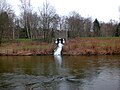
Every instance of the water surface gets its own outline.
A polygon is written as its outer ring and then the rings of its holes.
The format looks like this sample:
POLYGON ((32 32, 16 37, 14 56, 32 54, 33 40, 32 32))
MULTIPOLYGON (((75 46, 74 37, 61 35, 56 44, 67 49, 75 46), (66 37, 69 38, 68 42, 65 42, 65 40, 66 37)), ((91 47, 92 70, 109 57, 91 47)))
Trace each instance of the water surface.
POLYGON ((60 57, 48 56, 4 56, 0 57, 0 90, 120 90, 120 56, 64 56, 60 57))

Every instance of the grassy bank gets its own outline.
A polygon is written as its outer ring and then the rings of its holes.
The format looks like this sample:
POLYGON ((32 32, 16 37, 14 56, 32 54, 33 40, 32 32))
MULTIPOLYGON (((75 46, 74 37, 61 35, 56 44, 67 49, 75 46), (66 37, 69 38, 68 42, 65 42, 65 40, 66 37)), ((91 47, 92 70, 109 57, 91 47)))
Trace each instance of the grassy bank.
POLYGON ((113 55, 120 54, 120 38, 113 37, 109 37, 105 38, 106 37, 102 37, 96 38, 98 37, 94 38, 90 38, 86 37, 88 38, 78 38, 70 40, 64 47, 64 54, 73 55, 113 55))
MULTIPOLYGON (((120 38, 111 37, 105 38, 106 37, 102 38, 103 37, 97 38, 90 38, 86 37, 88 38, 81 38, 71 39, 67 41, 64 45, 63 50, 63 54, 68 55, 115 55, 120 54, 120 38)), ((11 42, 7 42, 3 43, 0 47, 0 55, 47 55, 52 54, 55 46, 54 43, 48 43, 37 41, 32 40, 28 39, 18 39, 20 40, 16 40, 11 42)))
POLYGON ((20 40, 11 41, 13 42, 4 43, 1 45, 0 50, 0 55, 26 55, 24 56, 29 55, 45 55, 52 54, 54 46, 54 44, 52 43, 48 43, 37 41, 32 40, 28 39, 18 39, 20 40))

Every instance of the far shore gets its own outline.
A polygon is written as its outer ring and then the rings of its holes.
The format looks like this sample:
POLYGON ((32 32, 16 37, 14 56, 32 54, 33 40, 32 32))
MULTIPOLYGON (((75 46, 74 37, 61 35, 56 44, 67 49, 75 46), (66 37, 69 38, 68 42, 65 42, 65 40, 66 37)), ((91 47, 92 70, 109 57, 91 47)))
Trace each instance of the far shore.
MULTIPOLYGON (((102 38, 96 38, 94 37, 90 38, 86 37, 88 38, 80 38, 70 39, 64 44, 63 48, 62 55, 120 55, 120 40, 119 36, 118 38, 113 37, 105 38, 106 37, 102 38)), ((0 47, 0 56, 25 56, 42 55, 53 55, 53 52, 55 48, 55 44, 52 42, 53 43, 49 43, 34 41, 28 40, 24 40, 22 41, 18 41, 6 43, 3 43, 0 47)))

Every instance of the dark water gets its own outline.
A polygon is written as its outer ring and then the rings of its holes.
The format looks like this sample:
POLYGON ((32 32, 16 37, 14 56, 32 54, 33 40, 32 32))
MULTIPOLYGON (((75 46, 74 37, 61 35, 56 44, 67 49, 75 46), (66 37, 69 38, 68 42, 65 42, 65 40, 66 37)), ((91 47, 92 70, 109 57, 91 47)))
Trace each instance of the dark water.
POLYGON ((63 56, 61 57, 47 56, 5 56, 4 57, 0 57, 0 90, 120 90, 120 56, 63 56))

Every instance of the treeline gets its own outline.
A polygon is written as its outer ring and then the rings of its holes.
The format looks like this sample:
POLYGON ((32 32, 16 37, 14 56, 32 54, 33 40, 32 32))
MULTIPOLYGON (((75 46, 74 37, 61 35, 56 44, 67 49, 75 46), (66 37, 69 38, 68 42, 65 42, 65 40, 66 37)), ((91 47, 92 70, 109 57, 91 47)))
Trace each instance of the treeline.
POLYGON ((67 38, 84 37, 119 37, 120 35, 120 23, 115 22, 117 21, 112 21, 112 20, 108 23, 100 22, 96 19, 93 21, 91 17, 86 18, 82 17, 79 13, 75 12, 76 11, 71 12, 69 16, 61 16, 57 14, 55 8, 52 6, 51 6, 49 2, 45 2, 41 8, 40 6, 38 12, 35 12, 32 7, 31 2, 30 0, 20 0, 21 3, 20 3, 19 7, 21 11, 20 12, 20 16, 16 16, 12 8, 9 3, 6 2, 6 0, 1 0, 0 3, 0 45, 3 39, 17 39, 21 38, 36 39, 40 39, 45 41, 49 41, 56 37, 56 31, 60 30, 64 32, 68 32, 65 34, 67 38))

